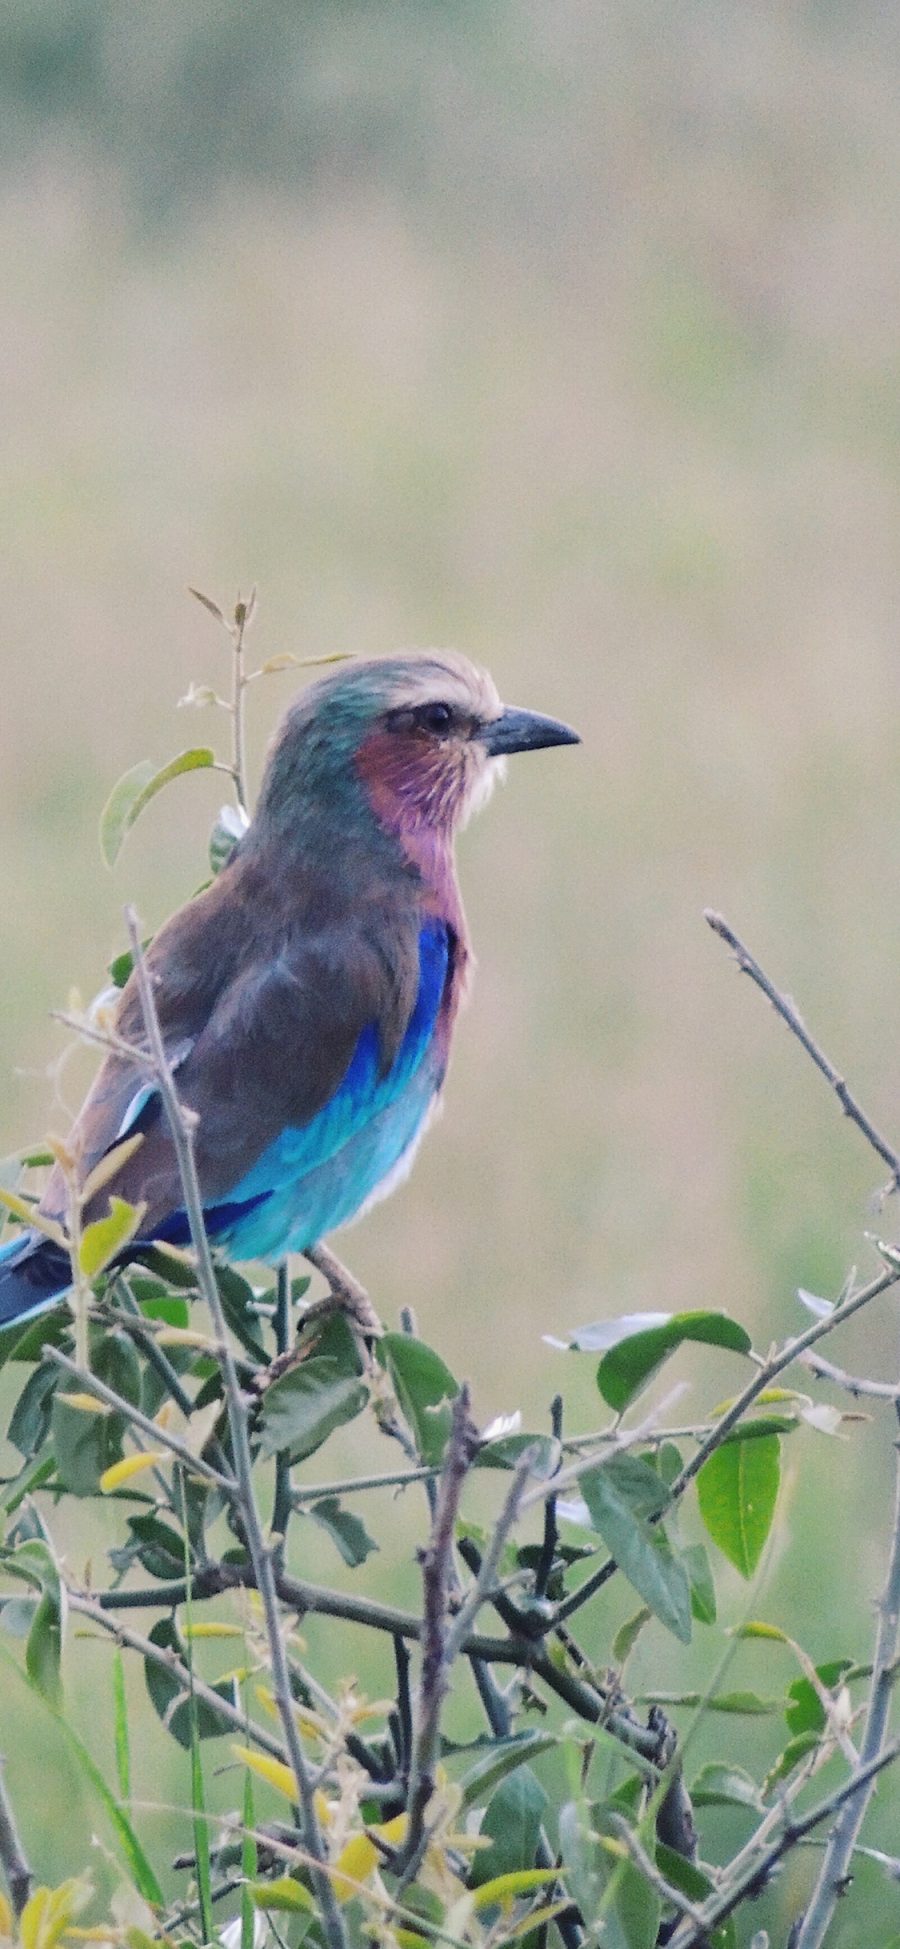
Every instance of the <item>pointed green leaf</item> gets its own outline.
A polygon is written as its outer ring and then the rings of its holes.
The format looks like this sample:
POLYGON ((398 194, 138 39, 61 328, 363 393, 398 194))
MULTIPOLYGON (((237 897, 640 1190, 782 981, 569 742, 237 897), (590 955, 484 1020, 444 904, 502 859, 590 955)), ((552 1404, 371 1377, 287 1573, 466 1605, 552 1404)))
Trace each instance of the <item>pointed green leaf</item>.
POLYGON ((769 1533, 775 1509, 780 1479, 780 1447, 777 1435, 767 1435, 760 1438, 727 1442, 711 1455, 698 1474, 697 1485, 700 1512, 711 1539, 744 1578, 749 1578, 755 1569, 769 1533))
POLYGON ((487 1805, 480 1829, 481 1840, 490 1840, 491 1846, 478 1850, 473 1859, 469 1886, 476 1888, 499 1877, 533 1867, 544 1811, 547 1805, 547 1795, 529 1766, 521 1765, 500 1783, 487 1805))
POLYGON ((666 1320, 617 1341, 601 1359, 597 1377, 600 1391, 609 1406, 621 1413, 644 1388, 667 1358, 685 1341, 701 1342, 744 1354, 749 1353, 752 1343, 746 1330, 726 1314, 712 1311, 690 1311, 669 1316, 666 1320))
POLYGON ((52 1706, 58 1706, 62 1700, 61 1665, 62 1637, 62 1613, 58 1585, 56 1592, 45 1590, 36 1609, 26 1642, 25 1655, 26 1670, 31 1684, 52 1706))
POLYGON ((337 1427, 355 1418, 367 1404, 368 1390, 359 1379, 340 1373, 336 1362, 327 1356, 314 1356, 272 1383, 263 1396, 260 1419, 261 1437, 259 1454, 262 1460, 287 1451, 294 1461, 300 1461, 314 1452, 337 1427))
POLYGON ((308 1506, 306 1513, 329 1533, 344 1562, 352 1568, 364 1563, 370 1554, 377 1551, 378 1546, 368 1533, 362 1520, 350 1511, 344 1509, 336 1496, 322 1498, 308 1506))
POLYGON ((618 1824, 621 1815, 619 1806, 608 1808, 595 1806, 593 1813, 595 1832, 612 1846, 597 1846, 597 1860, 605 1892, 603 1942, 610 1949, 653 1949, 657 1942, 661 1911, 661 1900, 627 1852, 618 1824))
POLYGON ((524 1450, 531 1449, 533 1454, 531 1473, 536 1477, 544 1479, 550 1476, 559 1465, 561 1451, 559 1443, 546 1435, 518 1433, 500 1437, 484 1444, 477 1453, 475 1467, 513 1470, 524 1450))
MULTIPOLYGON (((715 1883, 702 1867, 661 1842, 656 1849, 657 1866, 669 1884, 696 1905, 701 1905, 707 1897, 715 1891, 715 1883)), ((708 1938, 709 1949, 735 1949, 736 1939, 733 1917, 728 1917, 720 1926, 711 1932, 708 1938)))
POLYGON ((695 1806, 708 1805, 712 1806, 739 1805, 758 1810, 761 1806, 760 1789, 750 1776, 739 1767, 724 1762, 710 1762, 703 1767, 690 1788, 691 1801, 695 1806))
POLYGON ((282 1876, 274 1880, 250 1884, 250 1892, 254 1905, 259 1909, 265 1911, 316 1913, 316 1906, 313 1896, 301 1883, 287 1876, 282 1876))
POLYGON ((614 1636, 611 1649, 613 1662, 619 1666, 623 1665, 629 1656, 643 1628, 653 1614, 647 1606, 642 1606, 637 1612, 625 1621, 614 1636))
POLYGON ((387 1333, 379 1343, 379 1354, 386 1362, 403 1412, 412 1430, 422 1464, 435 1466, 440 1464, 449 1435, 451 1422, 451 1405, 459 1391, 459 1385, 441 1358, 422 1341, 400 1333, 387 1333))
POLYGON ((762 1787, 763 1798, 768 1798, 774 1787, 789 1776, 819 1744, 819 1734, 809 1729, 790 1741, 767 1774, 762 1787))
MULTIPOLYGON (((807 1677, 799 1677, 789 1685, 787 1696, 790 1703, 785 1710, 785 1717, 790 1731, 795 1735, 808 1731, 818 1733, 824 1729, 826 1722, 825 1710, 816 1689, 807 1677)), ((827 1692, 835 1692, 847 1672, 852 1669, 852 1661, 848 1659, 829 1661, 816 1667, 817 1676, 827 1692)))
POLYGON ((692 1614, 698 1622, 710 1624, 716 1622, 717 1608, 715 1587, 707 1551, 701 1543, 684 1547, 681 1552, 681 1557, 690 1582, 692 1614))
MULTIPOLYGON (((192 1751, 192 1724, 191 1695, 178 1677, 157 1661, 148 1657, 145 1661, 145 1682, 151 1701, 167 1730, 188 1751, 192 1751)), ((203 1740, 234 1732, 233 1720, 219 1715, 207 1698, 194 1698, 196 1739, 203 1740)), ((164 1617, 149 1632, 150 1641, 168 1651, 174 1651, 183 1662, 185 1650, 171 1617, 164 1617)), ((226 1702, 236 1708, 240 1703, 236 1682, 226 1678, 211 1688, 226 1702)))
POLYGON ((159 769, 150 761, 143 761, 123 775, 114 787, 101 815, 100 832, 101 851, 108 867, 114 865, 126 835, 150 800, 171 780, 184 773, 197 769, 212 767, 216 761, 214 752, 208 747, 195 747, 182 752, 159 769))
POLYGON ((651 1610, 681 1642, 688 1643, 691 1635, 691 1600, 688 1576, 659 1524, 651 1525, 647 1518, 665 1505, 668 1494, 655 1471, 635 1457, 623 1455, 584 1473, 581 1478, 582 1493, 594 1527, 598 1530, 626 1577, 651 1610))
POLYGON ((558 1744, 557 1734, 532 1731, 512 1736, 507 1740, 491 1743, 487 1750, 468 1770, 461 1779, 462 1809, 466 1811, 487 1796, 500 1781, 530 1759, 534 1759, 558 1744))

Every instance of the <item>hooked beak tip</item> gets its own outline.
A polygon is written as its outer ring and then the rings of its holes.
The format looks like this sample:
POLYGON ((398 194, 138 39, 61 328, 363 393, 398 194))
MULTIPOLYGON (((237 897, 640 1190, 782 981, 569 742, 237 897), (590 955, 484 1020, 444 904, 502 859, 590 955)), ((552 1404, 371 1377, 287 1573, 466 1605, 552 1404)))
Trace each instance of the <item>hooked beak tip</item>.
POLYGON ((502 714, 483 727, 479 735, 489 755, 497 756, 567 744, 580 744, 580 734, 563 722, 540 714, 512 707, 503 710, 502 714))

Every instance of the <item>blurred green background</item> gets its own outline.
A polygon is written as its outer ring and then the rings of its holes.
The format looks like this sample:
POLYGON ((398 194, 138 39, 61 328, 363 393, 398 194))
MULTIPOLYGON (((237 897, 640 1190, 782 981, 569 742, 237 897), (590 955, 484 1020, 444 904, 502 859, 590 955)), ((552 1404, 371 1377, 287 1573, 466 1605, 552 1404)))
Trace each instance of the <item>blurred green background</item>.
MULTIPOLYGON (((481 966, 439 1123, 408 1187, 345 1242, 347 1255, 390 1319, 407 1303, 488 1415, 520 1405, 533 1423, 568 1369, 540 1335, 618 1311, 726 1305, 765 1343, 801 1324, 796 1284, 832 1294, 867 1248, 880 1172, 811 1069, 703 926, 702 907, 719 905, 795 999, 875 1116, 900 1141, 900 25, 876 5, 553 0, 258 0, 253 8, 179 0, 128 10, 105 0, 8 0, 0 22, 2 561, 0 1149, 63 1127, 80 1091, 78 1062, 50 1075, 64 1041, 47 1010, 99 987, 129 898, 153 925, 202 878, 215 781, 182 780, 148 812, 112 876, 98 860, 96 818, 112 781, 130 765, 224 733, 224 725, 174 706, 190 683, 224 680, 224 642, 184 592, 189 581, 223 600, 259 583, 258 655, 454 643, 490 666, 506 698, 571 719, 585 745, 514 763, 506 790, 462 843, 462 876, 481 966)), ((807 1440, 777 1559, 753 1607, 795 1628, 817 1657, 866 1652, 887 1531, 892 1427, 878 1418, 847 1446, 807 1440)), ((896 1309, 888 1303, 830 1351, 849 1368, 895 1373, 896 1309)), ((295 681, 281 675, 251 696, 254 766, 295 681)), ((54 1838, 47 1867, 71 1866, 72 1782, 59 1759, 54 1838)), ((703 1356, 684 1412, 700 1415, 735 1379, 703 1356)), ((675 1667, 658 1629, 643 1655, 645 1684, 664 1682, 675 1667)), ((597 1420, 591 1361, 582 1362, 580 1427, 597 1420)), ((743 1667, 766 1690, 768 1650, 743 1667)), ((70 1509, 73 1562, 88 1547, 70 1509)), ((845 1921, 840 1944, 874 1940, 845 1921)))

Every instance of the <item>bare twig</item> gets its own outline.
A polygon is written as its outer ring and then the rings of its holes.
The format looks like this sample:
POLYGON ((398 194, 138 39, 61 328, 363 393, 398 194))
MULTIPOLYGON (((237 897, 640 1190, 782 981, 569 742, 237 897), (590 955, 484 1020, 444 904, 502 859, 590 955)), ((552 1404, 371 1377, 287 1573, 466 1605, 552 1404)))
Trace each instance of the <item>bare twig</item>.
POLYGON ((895 1492, 893 1530, 885 1588, 879 1604, 873 1674, 860 1753, 859 1786, 845 1797, 828 1839, 817 1882, 798 1935, 796 1949, 820 1949, 851 1866, 853 1852, 872 1789, 872 1780, 862 1780, 866 1768, 882 1751, 896 1675, 895 1664, 900 1633, 900 1450, 895 1446, 895 1492))
POLYGON ((16 1917, 20 1916, 30 1896, 33 1880, 33 1876, 22 1848, 6 1788, 4 1774, 5 1760, 0 1756, 0 1857, 16 1917))
POLYGON ((654 1889, 661 1899, 673 1906, 680 1915, 702 1930, 705 1926, 700 1909, 691 1902, 684 1893, 675 1888, 661 1873, 644 1848, 637 1834, 625 1817, 613 1813, 610 1818, 616 1836, 649 1886, 654 1889))
POLYGON ((233 681, 231 709, 233 740, 233 759, 232 772, 238 804, 245 816, 248 811, 246 752, 244 706, 244 694, 248 681, 244 666, 245 635, 256 606, 256 592, 254 587, 247 602, 237 599, 234 614, 234 624, 231 631, 233 644, 233 681))
POLYGON ((449 1679, 449 1670, 458 1645, 449 1623, 448 1608, 455 1527, 463 1484, 477 1447, 478 1435, 470 1417, 468 1388, 463 1384, 453 1403, 451 1429, 438 1493, 430 1541, 423 1557, 423 1587, 424 1595, 421 1672, 415 1704, 413 1740, 407 1801, 408 1831, 401 1859, 400 1893, 414 1875, 425 1843, 425 1812, 434 1789, 435 1772, 440 1750, 440 1717, 449 1679))
POLYGON ((892 1191, 900 1187, 900 1155, 875 1126, 851 1093, 845 1081, 810 1033, 790 998, 778 990, 744 944, 721 915, 707 909, 703 916, 711 928, 734 953, 741 971, 747 974, 769 1001, 777 1013, 800 1043, 837 1096, 843 1112, 856 1126, 890 1171, 891 1177, 887 1190, 892 1191))
POLYGON ((58 1348, 47 1345, 44 1355, 81 1383, 84 1388, 140 1430, 155 1447, 166 1449, 178 1459, 188 1471, 205 1479, 231 1499, 236 1497, 238 1489, 234 1480, 193 1453, 188 1445, 168 1428, 153 1420, 111 1388, 90 1370, 85 1370, 58 1348))
POLYGON ((839 1811, 848 1800, 852 1800, 875 1779, 876 1775, 900 1758, 900 1739, 885 1747, 808 1813, 789 1818, 778 1838, 756 1861, 739 1881, 721 1890, 700 1908, 700 1927, 691 1921, 679 1926, 670 1942, 669 1949, 706 1949, 711 1933, 745 1901, 753 1897, 765 1887, 779 1861, 808 1834, 839 1811))
MULTIPOLYGON (((88 1618, 119 1644, 133 1651, 144 1660, 168 1671, 184 1688, 186 1697, 191 1687, 191 1671, 171 1647, 161 1646, 112 1614, 92 1593, 68 1586, 67 1595, 71 1609, 88 1618)), ((220 1718, 229 1721, 242 1736, 250 1736, 260 1749, 283 1762, 284 1750, 280 1742, 263 1727, 248 1719, 246 1710, 231 1705, 229 1701, 194 1673, 193 1688, 195 1696, 220 1718)))
POLYGON ((255 1495, 247 1416, 248 1401, 241 1390, 204 1222, 202 1199, 194 1155, 195 1118, 180 1102, 165 1052, 137 919, 133 908, 127 908, 126 919, 146 1032, 178 1165, 198 1271, 198 1283, 213 1322, 224 1387, 242 1523, 265 1621, 275 1698, 301 1806, 305 1841, 313 1862, 312 1876, 327 1939, 334 1949, 345 1949, 346 1933, 330 1875, 315 1800, 313 1778, 302 1749, 292 1703, 289 1670, 280 1621, 273 1554, 264 1539, 255 1495))
POLYGON ((849 1374, 820 1355, 811 1352, 804 1356, 802 1363, 817 1378, 828 1380, 843 1389, 855 1398, 867 1397, 897 1402, 900 1397, 900 1386, 894 1383, 878 1381, 849 1374))

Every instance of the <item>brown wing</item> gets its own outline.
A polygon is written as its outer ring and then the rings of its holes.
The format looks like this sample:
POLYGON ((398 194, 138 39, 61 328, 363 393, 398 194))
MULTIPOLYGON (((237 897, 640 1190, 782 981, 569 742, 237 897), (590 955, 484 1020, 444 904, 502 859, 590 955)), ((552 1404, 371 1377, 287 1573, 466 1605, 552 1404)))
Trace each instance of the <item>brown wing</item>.
MULTIPOLYGON (((381 890, 381 898, 323 918, 321 903, 299 898, 262 899, 251 870, 240 874, 235 867, 165 924, 148 953, 160 1024, 181 1099, 199 1115, 195 1154, 205 1203, 225 1197, 286 1126, 302 1127, 328 1102, 350 1064, 359 1036, 370 1023, 377 1027, 385 1070, 395 1057, 414 1006, 419 980, 417 913, 408 887, 381 890)), ((111 1054, 103 1064, 72 1133, 82 1181, 128 1127, 142 1131, 143 1142, 85 1213, 89 1220, 105 1211, 110 1193, 148 1206, 144 1227, 149 1235, 183 1202, 174 1149, 158 1096, 142 1066, 111 1054)), ((139 998, 133 977, 124 991, 117 1018, 117 1032, 137 1047, 146 1045, 139 998)), ((65 1216, 66 1186, 55 1170, 42 1206, 49 1215, 65 1216)))

